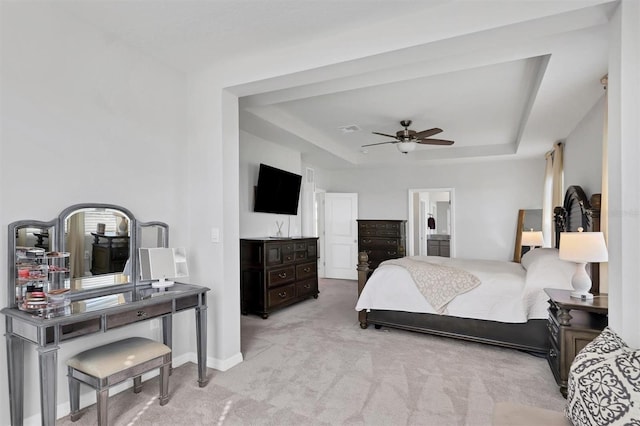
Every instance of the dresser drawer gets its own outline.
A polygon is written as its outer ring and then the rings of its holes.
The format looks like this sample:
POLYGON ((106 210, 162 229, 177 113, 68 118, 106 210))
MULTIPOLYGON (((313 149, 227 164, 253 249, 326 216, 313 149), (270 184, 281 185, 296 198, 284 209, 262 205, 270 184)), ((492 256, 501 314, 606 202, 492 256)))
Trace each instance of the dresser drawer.
POLYGON ((307 263, 301 264, 296 266, 296 277, 298 280, 315 277, 317 276, 317 262, 307 263))
POLYGON ((296 287, 294 283, 287 285, 272 289, 268 291, 267 298, 267 308, 272 308, 276 306, 287 302, 295 298, 296 287))
POLYGON ((282 263, 285 264, 294 263, 296 259, 296 253, 292 251, 291 252, 285 253, 283 253, 283 259, 282 263))
POLYGON ((362 247, 380 248, 381 247, 396 247, 400 245, 400 240, 393 238, 383 238, 371 237, 365 236, 367 237, 359 237, 359 245, 362 247))
POLYGON ((316 294, 318 293, 317 288, 317 281, 314 279, 309 279, 311 280, 300 281, 296 283, 296 295, 299 297, 307 295, 316 294))
POLYGON ((172 302, 166 302, 147 306, 143 308, 136 310, 117 313, 106 316, 106 330, 110 329, 164 315, 172 312, 172 302))
POLYGON ((267 278, 267 285, 269 288, 278 286, 285 283, 295 280, 295 269, 293 265, 288 267, 268 271, 267 278))

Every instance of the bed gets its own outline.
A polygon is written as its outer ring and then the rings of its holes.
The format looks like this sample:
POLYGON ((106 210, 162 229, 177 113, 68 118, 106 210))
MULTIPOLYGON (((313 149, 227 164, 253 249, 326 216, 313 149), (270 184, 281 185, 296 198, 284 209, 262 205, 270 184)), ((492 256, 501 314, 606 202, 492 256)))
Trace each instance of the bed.
MULTIPOLYGON (((452 259, 432 256, 416 256, 388 261, 377 268, 373 273, 369 270, 366 253, 359 253, 358 276, 359 297, 356 307, 362 329, 372 324, 377 328, 389 327, 497 345, 537 353, 547 353, 549 346, 547 327, 547 297, 543 289, 549 287, 571 289, 570 281, 576 264, 560 260, 556 248, 540 248, 527 252, 522 258, 521 263, 485 260, 452 259), (435 279, 448 285, 433 288, 430 283, 435 279)), ((599 197, 592 197, 593 207, 580 186, 572 186, 567 189, 563 205, 554 209, 557 248, 560 232, 576 232, 579 227, 594 231, 599 230, 599 197)), ((598 292, 597 269, 592 271, 594 285, 591 291, 598 292)))

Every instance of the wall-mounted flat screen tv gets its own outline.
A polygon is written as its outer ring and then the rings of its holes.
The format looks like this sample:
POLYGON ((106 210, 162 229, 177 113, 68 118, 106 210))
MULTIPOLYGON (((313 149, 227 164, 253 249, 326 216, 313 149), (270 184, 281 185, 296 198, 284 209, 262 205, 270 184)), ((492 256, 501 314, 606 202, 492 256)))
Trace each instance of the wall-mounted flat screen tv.
POLYGON ((258 180, 255 195, 254 211, 258 212, 282 214, 293 215, 297 214, 302 176, 264 164, 260 164, 258 180))

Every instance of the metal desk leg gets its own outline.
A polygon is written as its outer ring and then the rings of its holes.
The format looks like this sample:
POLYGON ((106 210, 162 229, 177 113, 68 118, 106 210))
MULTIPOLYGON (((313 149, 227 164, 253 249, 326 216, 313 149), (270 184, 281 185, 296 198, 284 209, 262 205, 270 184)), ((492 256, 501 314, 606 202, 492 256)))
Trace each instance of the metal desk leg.
POLYGON ((15 426, 21 426, 23 422, 24 390, 24 341, 20 338, 8 332, 6 335, 7 353, 8 381, 10 404, 10 416, 11 424, 15 426))
POLYGON ((50 347, 37 347, 39 360, 40 384, 40 399, 41 405, 42 425, 47 426, 55 426, 56 415, 57 365, 57 356, 58 346, 50 347))
MULTIPOLYGON (((172 346, 172 315, 165 315, 162 319, 162 325, 163 343, 169 347, 173 349, 172 346)), ((170 375, 173 369, 172 364, 169 369, 170 375)))
POLYGON ((197 351, 198 373, 198 379, 199 387, 205 387, 208 383, 208 379, 206 375, 206 363, 207 341, 207 305, 196 308, 196 331, 197 351))

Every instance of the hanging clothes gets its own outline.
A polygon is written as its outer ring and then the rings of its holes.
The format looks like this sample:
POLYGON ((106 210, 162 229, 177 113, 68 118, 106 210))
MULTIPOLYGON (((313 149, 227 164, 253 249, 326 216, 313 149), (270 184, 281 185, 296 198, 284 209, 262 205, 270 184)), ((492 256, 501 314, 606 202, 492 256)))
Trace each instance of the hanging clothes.
POLYGON ((429 217, 427 221, 428 228, 432 230, 436 229, 435 218, 434 220, 433 216, 429 216, 429 217))

